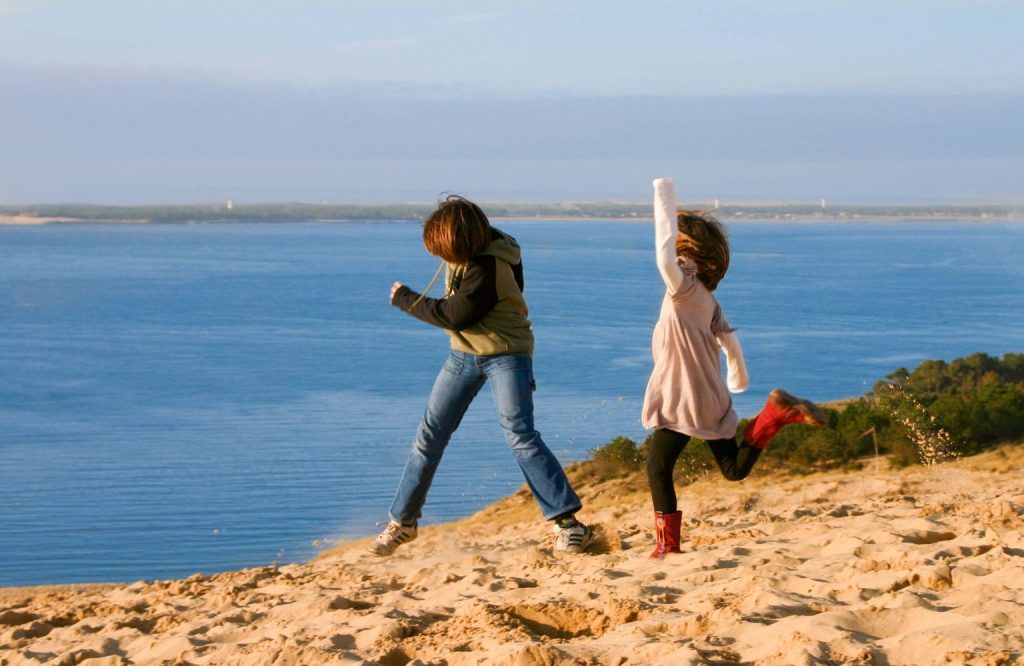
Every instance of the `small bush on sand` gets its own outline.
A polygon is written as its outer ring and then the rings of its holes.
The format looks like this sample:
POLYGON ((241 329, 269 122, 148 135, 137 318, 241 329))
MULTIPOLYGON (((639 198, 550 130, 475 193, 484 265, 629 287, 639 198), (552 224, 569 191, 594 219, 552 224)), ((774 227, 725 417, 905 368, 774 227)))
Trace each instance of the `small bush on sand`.
POLYGON ((618 436, 605 444, 590 450, 590 457, 594 464, 594 473, 601 478, 612 478, 625 475, 640 470, 646 462, 646 450, 638 446, 635 441, 627 437, 618 436))

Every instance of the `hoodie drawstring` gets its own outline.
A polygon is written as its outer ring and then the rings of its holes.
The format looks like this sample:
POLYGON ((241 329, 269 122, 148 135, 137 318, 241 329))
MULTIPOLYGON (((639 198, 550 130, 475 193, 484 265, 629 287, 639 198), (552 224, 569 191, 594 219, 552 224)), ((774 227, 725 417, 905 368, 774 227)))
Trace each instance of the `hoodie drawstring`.
POLYGON ((426 297, 433 286, 436 282, 446 265, 446 261, 442 261, 432 278, 425 289, 410 307, 410 309, 416 306, 426 297))

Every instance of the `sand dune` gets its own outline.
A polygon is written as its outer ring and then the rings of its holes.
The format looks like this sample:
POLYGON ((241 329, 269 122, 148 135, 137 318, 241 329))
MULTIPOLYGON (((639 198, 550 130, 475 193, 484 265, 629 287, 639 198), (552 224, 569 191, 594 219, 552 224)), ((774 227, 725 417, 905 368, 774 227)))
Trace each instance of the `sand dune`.
POLYGON ((1020 480, 1024 446, 926 469, 752 479, 735 485, 710 476, 686 488, 680 496, 684 519, 684 554, 652 562, 647 499, 634 482, 608 481, 586 486, 587 518, 600 523, 604 538, 596 554, 576 557, 552 553, 547 526, 535 520, 533 503, 521 493, 461 522, 425 529, 417 540, 386 561, 364 553, 366 542, 345 543, 312 562, 172 580, 108 586, 0 590, 0 664, 382 664, 831 664, 1011 664, 1024 659, 1024 492, 1020 480))
POLYGON ((32 215, 0 215, 0 225, 39 225, 57 222, 72 222, 81 221, 73 218, 61 217, 52 217, 32 215))

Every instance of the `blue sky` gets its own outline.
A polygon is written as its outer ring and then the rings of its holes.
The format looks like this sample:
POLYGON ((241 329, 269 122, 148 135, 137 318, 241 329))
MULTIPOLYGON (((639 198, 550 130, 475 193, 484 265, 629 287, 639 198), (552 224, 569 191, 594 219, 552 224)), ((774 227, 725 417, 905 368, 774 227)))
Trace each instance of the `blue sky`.
POLYGON ((690 2, 211 2, 0 1, 0 148, 0 203, 73 201, 122 202, 317 200, 344 201, 432 200, 441 189, 492 199, 644 199, 649 178, 670 172, 694 198, 920 201, 1019 200, 1024 169, 1024 4, 1017 2, 870 1, 690 2))

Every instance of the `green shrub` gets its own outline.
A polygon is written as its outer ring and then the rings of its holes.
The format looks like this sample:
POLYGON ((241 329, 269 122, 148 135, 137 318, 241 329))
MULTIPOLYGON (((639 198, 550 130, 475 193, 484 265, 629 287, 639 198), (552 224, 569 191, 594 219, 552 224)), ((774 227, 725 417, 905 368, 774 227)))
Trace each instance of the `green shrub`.
MULTIPOLYGON (((947 363, 941 360, 926 360, 912 371, 902 367, 875 384, 872 392, 830 412, 828 423, 820 429, 797 424, 782 429, 770 445, 770 459, 799 471, 809 471, 825 466, 854 466, 856 459, 874 455, 874 441, 895 466, 937 462, 958 455, 975 453, 1000 443, 1019 440, 1024 434, 1024 354, 1008 353, 999 358, 979 353, 947 363)), ((631 439, 619 436, 603 446, 591 450, 591 456, 605 475, 639 471, 645 462, 650 445, 650 436, 639 446, 631 439)), ((677 475, 696 475, 717 467, 706 445, 696 438, 690 442, 677 463, 677 475)), ((746 421, 740 423, 741 433, 746 421)))
POLYGON ((619 436, 603 445, 590 450, 590 457, 595 466, 595 472, 602 478, 609 478, 637 471, 643 466, 646 460, 646 449, 642 449, 630 438, 619 436))

